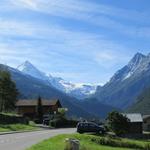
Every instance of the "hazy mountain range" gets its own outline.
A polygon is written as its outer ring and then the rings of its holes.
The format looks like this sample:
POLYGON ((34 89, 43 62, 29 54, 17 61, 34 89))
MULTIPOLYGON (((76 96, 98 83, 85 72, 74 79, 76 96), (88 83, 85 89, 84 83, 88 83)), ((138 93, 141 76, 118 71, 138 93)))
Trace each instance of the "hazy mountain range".
POLYGON ((28 61, 18 66, 17 69, 9 67, 10 66, 0 65, 0 70, 7 69, 11 74, 13 79, 16 83, 17 87, 21 93, 20 98, 23 99, 37 98, 39 95, 47 99, 59 98, 64 107, 67 107, 69 110, 68 115, 72 117, 91 117, 89 118, 98 117, 102 117, 102 118, 106 117, 107 113, 115 109, 120 110, 127 110, 130 106, 130 111, 134 111, 141 112, 147 104, 150 103, 149 98, 149 94, 144 94, 149 92, 150 86, 150 54, 146 55, 140 54, 142 53, 137 53, 129 62, 126 66, 116 72, 112 78, 103 86, 81 85, 80 86, 66 81, 59 77, 54 77, 50 75, 46 75, 46 74, 40 71, 28 61), (144 97, 139 99, 139 95, 143 92, 144 97), (148 88, 148 92, 144 90, 148 88), (143 108, 141 110, 138 108, 143 108), (144 95, 148 95, 147 97, 144 95))
POLYGON ((63 92, 69 94, 67 95, 73 96, 79 99, 83 99, 88 97, 90 95, 94 93, 95 93, 97 86, 88 84, 76 84, 66 81, 60 77, 54 77, 50 74, 47 74, 42 72, 37 68, 30 62, 29 61, 25 61, 25 62, 17 67, 18 70, 27 75, 29 75, 38 79, 42 80, 59 90, 63 92))
POLYGON ((22 72, 17 69, 1 64, 0 66, 0 70, 7 70, 11 73, 12 77, 12 78, 15 82, 20 93, 19 98, 20 99, 37 99, 39 95, 40 96, 45 99, 51 100, 54 99, 58 98, 60 101, 63 107, 65 107, 69 109, 68 113, 67 113, 69 117, 78 118, 82 117, 85 118, 98 118, 96 117, 104 118, 107 114, 108 112, 113 110, 114 108, 108 105, 102 103, 95 99, 89 99, 79 100, 74 97, 72 97, 65 93, 55 88, 46 81, 33 77, 22 72))

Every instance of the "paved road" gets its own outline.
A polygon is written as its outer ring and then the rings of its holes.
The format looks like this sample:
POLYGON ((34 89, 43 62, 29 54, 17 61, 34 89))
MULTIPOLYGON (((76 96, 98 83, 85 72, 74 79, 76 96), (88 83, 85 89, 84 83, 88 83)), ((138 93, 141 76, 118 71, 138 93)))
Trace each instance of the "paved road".
POLYGON ((24 150, 32 145, 37 143, 43 140, 54 136, 59 134, 70 133, 74 133, 75 131, 75 129, 56 129, 58 130, 52 129, 54 130, 46 130, 33 132, 19 133, 14 134, 0 135, 0 150, 24 150))

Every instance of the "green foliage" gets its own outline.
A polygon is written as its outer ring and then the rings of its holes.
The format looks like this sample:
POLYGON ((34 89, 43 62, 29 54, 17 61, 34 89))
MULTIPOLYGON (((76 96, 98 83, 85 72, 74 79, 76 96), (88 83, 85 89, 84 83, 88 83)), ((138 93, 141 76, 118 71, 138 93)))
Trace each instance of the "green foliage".
POLYGON ((110 146, 115 147, 120 147, 129 148, 138 149, 142 149, 142 150, 145 148, 141 145, 133 142, 129 142, 118 139, 114 139, 107 137, 104 137, 100 138, 94 138, 93 137, 92 142, 98 143, 97 144, 110 146))
POLYGON ((108 120, 107 125, 108 123, 108 128, 112 131, 117 135, 125 134, 129 132, 129 120, 124 116, 120 113, 116 111, 114 111, 110 113, 109 114, 107 118, 107 122, 108 120))
POLYGON ((84 145, 79 149, 82 150, 90 150, 85 146, 84 145))
POLYGON ((50 127, 58 128, 65 127, 76 127, 76 126, 78 122, 75 120, 68 120, 65 115, 67 111, 67 109, 65 108, 59 108, 58 110, 58 114, 54 115, 54 118, 52 120, 51 119, 49 123, 50 127))
POLYGON ((67 143, 64 150, 73 150, 73 148, 71 144, 67 143))
POLYGON ((0 112, 6 111, 13 110, 15 106, 15 102, 16 104, 18 93, 19 95, 17 88, 16 90, 16 86, 15 83, 11 80, 11 76, 9 72, 5 71, 0 71, 0 112))
POLYGON ((120 138, 105 137, 97 138, 99 137, 95 137, 91 139, 91 141, 96 143, 96 144, 109 146, 114 147, 120 147, 133 149, 144 150, 150 150, 150 145, 149 143, 145 141, 146 142, 142 141, 138 141, 126 139, 120 138))
POLYGON ((50 126, 56 128, 69 127, 76 127, 77 123, 77 121, 73 120, 68 120, 64 118, 56 118, 50 121, 50 126))
POLYGON ((103 145, 98 142, 103 137, 99 136, 92 135, 86 134, 65 134, 63 135, 59 135, 57 136, 39 143, 40 144, 37 144, 28 149, 29 150, 64 150, 66 146, 65 139, 68 138, 78 139, 80 142, 80 150, 130 150, 134 149, 144 150, 148 150, 150 149, 145 149, 148 142, 143 140, 139 141, 140 140, 132 140, 120 138, 114 139, 113 138, 110 140, 115 140, 116 143, 117 141, 120 146, 119 142, 126 144, 127 142, 130 146, 132 144, 137 146, 134 147, 140 147, 138 148, 127 148, 128 146, 123 147, 115 146, 103 145), (95 140, 92 139, 96 139, 97 141, 96 143, 95 140))
POLYGON ((59 108, 58 111, 60 115, 61 118, 65 118, 65 115, 67 111, 65 108, 59 108))
POLYGON ((32 126, 36 126, 35 122, 31 121, 29 121, 29 125, 32 126))
POLYGON ((144 150, 150 150, 150 143, 149 143, 144 146, 144 150))
POLYGON ((21 124, 14 124, 4 125, 0 124, 0 132, 4 132, 15 131, 23 131, 30 130, 28 131, 32 130, 30 131, 37 129, 37 127, 29 125, 21 124))
POLYGON ((18 124, 16 123, 24 124, 28 124, 29 122, 29 120, 28 119, 21 116, 19 116, 11 114, 12 115, 8 114, 0 114, 0 124, 5 124, 3 125, 8 124, 18 124))
POLYGON ((37 111, 39 121, 42 122, 43 118, 43 109, 41 97, 39 96, 38 100, 37 111))

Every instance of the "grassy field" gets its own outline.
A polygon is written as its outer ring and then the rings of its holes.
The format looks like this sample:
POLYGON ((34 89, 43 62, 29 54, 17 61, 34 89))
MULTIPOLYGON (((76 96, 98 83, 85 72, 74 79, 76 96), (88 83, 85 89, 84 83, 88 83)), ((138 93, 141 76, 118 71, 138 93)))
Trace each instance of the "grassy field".
MULTIPOLYGON (((96 142, 92 139, 97 139, 95 140, 99 141, 99 139, 103 138, 103 137, 91 135, 81 134, 83 135, 77 134, 73 134, 69 135, 60 135, 50 139, 44 141, 36 145, 35 145, 28 149, 29 150, 64 150, 65 146, 65 139, 68 138, 74 138, 80 140, 80 150, 134 150, 131 148, 122 148, 120 145, 116 147, 114 146, 108 146, 102 145, 97 142, 96 142)), ((129 143, 135 146, 140 147, 144 149, 143 147, 147 144, 148 144, 148 141, 129 140, 127 139, 114 139, 117 141, 122 141, 124 143, 129 143)))
POLYGON ((27 125, 23 124, 17 124, 3 125, 0 124, 0 132, 4 132, 15 131, 27 131, 30 130, 28 131, 33 130, 39 129, 32 124, 27 125))

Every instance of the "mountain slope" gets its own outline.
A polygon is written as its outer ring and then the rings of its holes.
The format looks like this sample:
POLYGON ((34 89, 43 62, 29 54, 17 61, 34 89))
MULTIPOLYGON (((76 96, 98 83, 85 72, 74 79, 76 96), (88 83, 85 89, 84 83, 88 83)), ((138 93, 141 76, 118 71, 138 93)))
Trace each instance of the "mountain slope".
POLYGON ((25 62, 17 67, 18 70, 27 75, 29 75, 35 78, 42 80, 46 83, 49 84, 59 90, 70 95, 71 96, 75 97, 79 99, 83 99, 88 97, 89 95, 94 93, 96 90, 96 86, 94 85, 75 84, 74 84, 70 82, 68 82, 59 77, 54 77, 51 75, 47 75, 39 70, 33 65, 28 61, 25 61, 25 62))
POLYGON ((18 90, 19 88, 20 94, 20 98, 27 99, 34 99, 38 97, 40 95, 42 98, 49 99, 57 98, 60 99, 61 103, 62 103, 63 107, 67 107, 69 111, 68 112, 68 116, 80 118, 80 117, 84 118, 103 117, 107 114, 107 112, 112 110, 112 107, 105 105, 95 100, 90 100, 88 103, 87 100, 78 101, 76 98, 72 97, 71 97, 60 91, 47 84, 41 80, 25 74, 21 72, 16 69, 4 65, 0 65, 0 70, 8 70, 11 74, 13 79, 16 83, 18 90))
POLYGON ((85 100, 80 102, 80 106, 82 106, 86 108, 87 111, 88 109, 91 113, 92 111, 95 116, 99 116, 101 118, 106 118, 106 117, 108 114, 109 113, 115 110, 121 111, 120 109, 113 107, 109 105, 104 104, 98 101, 97 99, 93 98, 87 98, 89 99, 85 99, 85 100))
POLYGON ((71 118, 72 116, 77 117, 83 117, 87 118, 88 117, 92 117, 94 116, 92 113, 88 112, 82 108, 77 104, 74 102, 78 101, 74 98, 70 97, 63 93, 57 90, 56 89, 45 84, 40 80, 37 79, 30 76, 25 75, 19 71, 15 69, 4 65, 0 65, 0 70, 8 70, 11 74, 13 79, 16 83, 18 90, 19 88, 20 96, 18 97, 25 99, 36 98, 40 95, 41 97, 46 99, 59 98, 63 106, 68 108, 69 110, 68 114, 71 118))
POLYGON ((111 105, 115 107, 123 108, 124 109, 128 107, 133 104, 136 100, 137 97, 143 90, 144 89, 150 86, 150 55, 145 56, 145 55, 138 53, 137 53, 127 65, 115 73, 115 75, 111 78, 109 82, 102 87, 101 88, 97 88, 97 90, 94 96, 94 97, 98 99, 103 103, 111 105))
POLYGON ((47 80, 48 78, 47 79, 44 73, 40 71, 32 65, 29 61, 25 61, 25 62, 17 67, 17 69, 25 74, 27 74, 36 78, 43 80, 47 80))
POLYGON ((133 112, 142 113, 144 115, 149 115, 150 113, 150 88, 149 88, 145 90, 144 90, 137 99, 137 102, 132 105, 128 110, 128 112, 133 112))

